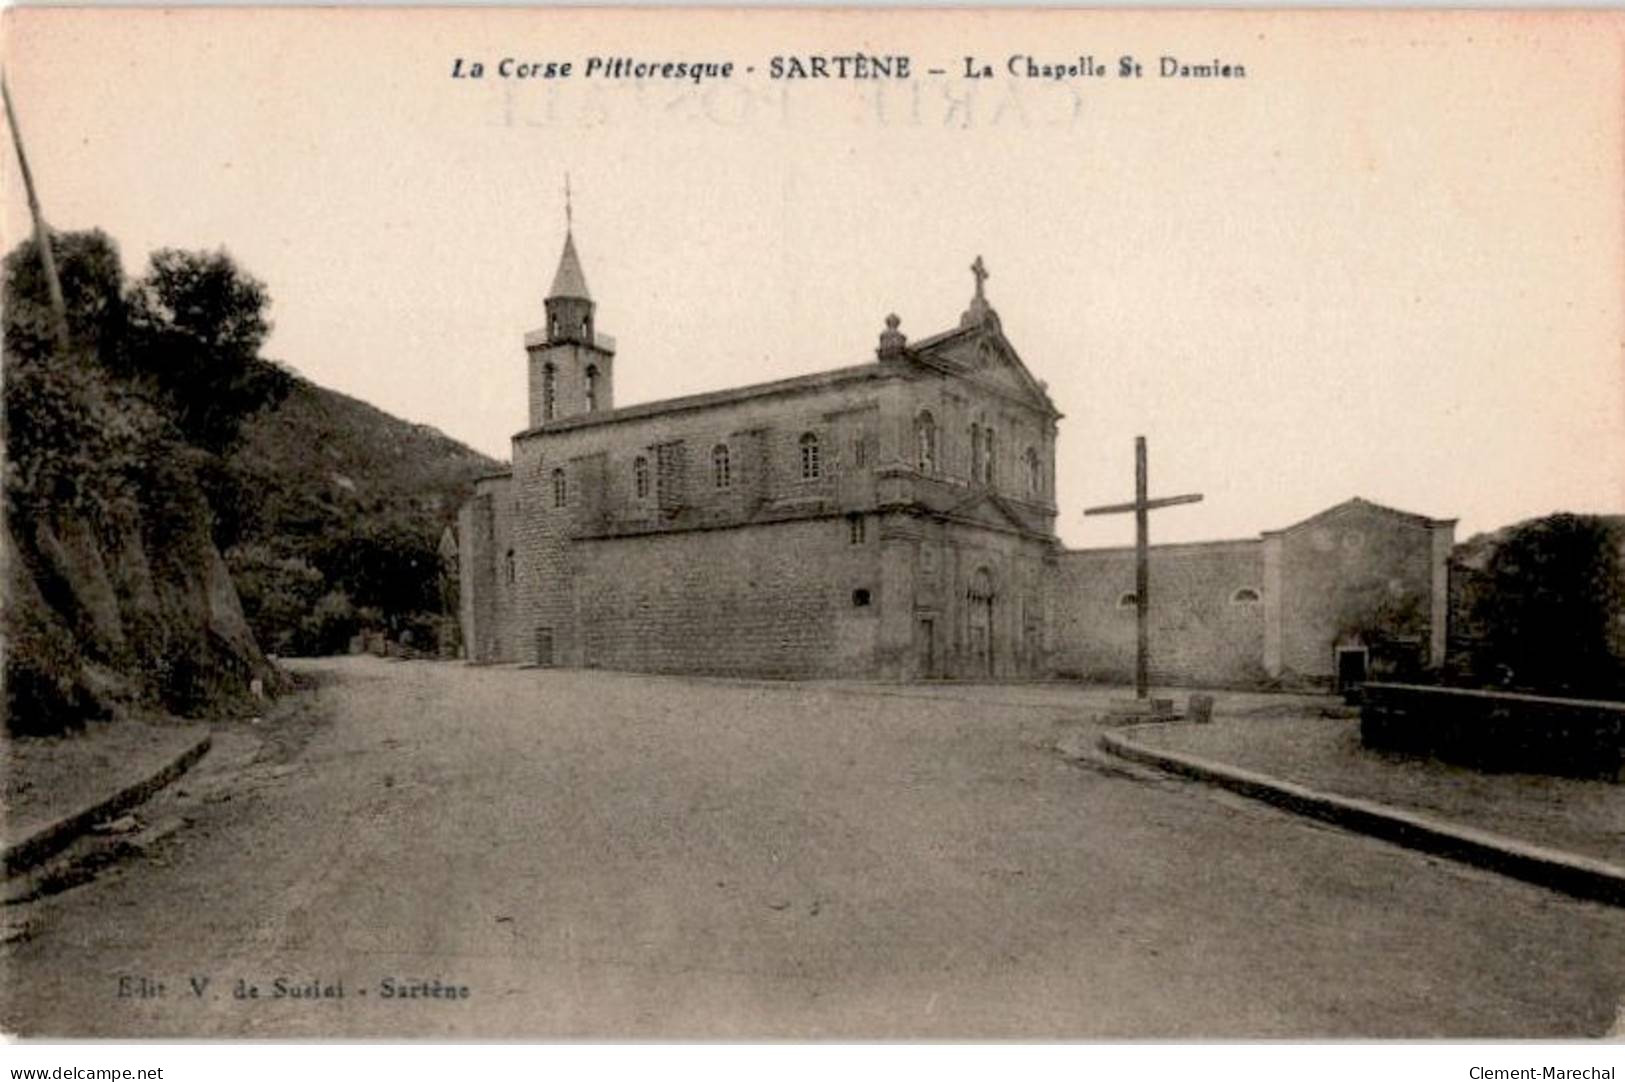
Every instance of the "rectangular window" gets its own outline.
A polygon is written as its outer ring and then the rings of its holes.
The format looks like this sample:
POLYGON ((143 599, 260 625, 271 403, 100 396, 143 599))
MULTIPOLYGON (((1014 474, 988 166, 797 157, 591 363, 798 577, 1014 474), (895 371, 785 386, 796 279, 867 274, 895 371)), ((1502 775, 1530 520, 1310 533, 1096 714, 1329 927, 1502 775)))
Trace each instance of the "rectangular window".
POLYGON ((713 448, 712 458, 714 487, 718 489, 726 489, 731 487, 731 457, 729 448, 724 444, 720 444, 713 448))
POLYGON ((848 519, 849 529, 849 540, 851 544, 864 544, 866 537, 866 528, 865 517, 861 515, 849 515, 848 519))
POLYGON ((682 440, 656 445, 656 467, 655 486, 657 502, 661 508, 673 508, 681 505, 684 491, 683 483, 686 459, 682 440))
POLYGON ((806 433, 799 439, 801 479, 806 480, 818 479, 821 475, 821 461, 820 448, 817 436, 812 433, 806 433))

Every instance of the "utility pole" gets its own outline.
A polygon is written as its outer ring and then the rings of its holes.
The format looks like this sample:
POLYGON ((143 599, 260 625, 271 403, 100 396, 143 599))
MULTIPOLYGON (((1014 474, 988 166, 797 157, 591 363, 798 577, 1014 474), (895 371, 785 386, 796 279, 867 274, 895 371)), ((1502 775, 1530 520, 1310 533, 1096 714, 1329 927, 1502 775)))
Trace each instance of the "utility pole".
POLYGON ((39 251, 53 312, 58 351, 65 356, 69 347, 69 334, 65 302, 54 258, 50 235, 44 220, 30 169, 27 160, 9 89, 2 76, 0 79, 0 90, 18 161, 35 230, 36 242, 39 251))

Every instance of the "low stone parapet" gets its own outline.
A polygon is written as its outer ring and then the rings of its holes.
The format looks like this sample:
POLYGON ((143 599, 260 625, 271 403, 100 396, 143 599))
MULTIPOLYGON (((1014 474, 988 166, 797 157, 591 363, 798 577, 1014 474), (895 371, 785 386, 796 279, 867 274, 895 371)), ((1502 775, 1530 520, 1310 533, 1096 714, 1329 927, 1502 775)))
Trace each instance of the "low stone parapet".
POLYGON ((1556 774, 1620 780, 1625 761, 1625 703, 1599 700, 1581 700, 1505 692, 1369 682, 1362 687, 1361 738, 1365 747, 1425 755, 1482 769, 1556 774))

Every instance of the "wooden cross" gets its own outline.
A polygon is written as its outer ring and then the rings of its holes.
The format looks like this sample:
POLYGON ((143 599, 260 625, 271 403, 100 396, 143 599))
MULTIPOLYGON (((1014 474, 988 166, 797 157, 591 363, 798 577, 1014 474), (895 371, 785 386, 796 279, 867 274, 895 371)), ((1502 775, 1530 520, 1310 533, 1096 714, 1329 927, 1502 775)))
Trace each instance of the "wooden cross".
POLYGON ((1149 693, 1149 559, 1148 514, 1151 510, 1175 505, 1199 502, 1203 497, 1199 493, 1152 499, 1148 499, 1148 476, 1146 442, 1144 436, 1137 436, 1135 441, 1136 457, 1136 492, 1134 501, 1085 509, 1084 515, 1093 515, 1134 512, 1136 519, 1136 578, 1137 648, 1135 682, 1137 699, 1146 700, 1149 693))
POLYGON ((976 280, 975 296, 981 299, 984 295, 984 282, 990 276, 980 255, 978 255, 970 268, 976 280))

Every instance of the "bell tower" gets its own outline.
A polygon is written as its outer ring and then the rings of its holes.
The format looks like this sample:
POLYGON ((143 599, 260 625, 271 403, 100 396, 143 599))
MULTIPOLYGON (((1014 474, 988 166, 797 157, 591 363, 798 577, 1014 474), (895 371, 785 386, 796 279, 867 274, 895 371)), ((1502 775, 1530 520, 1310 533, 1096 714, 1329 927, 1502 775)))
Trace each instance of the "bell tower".
POLYGON ((595 304, 590 296, 573 237, 573 210, 567 178, 566 183, 566 234, 563 250, 545 303, 546 325, 524 336, 529 366, 530 427, 537 427, 556 420, 613 409, 613 340, 596 330, 595 304))

